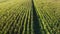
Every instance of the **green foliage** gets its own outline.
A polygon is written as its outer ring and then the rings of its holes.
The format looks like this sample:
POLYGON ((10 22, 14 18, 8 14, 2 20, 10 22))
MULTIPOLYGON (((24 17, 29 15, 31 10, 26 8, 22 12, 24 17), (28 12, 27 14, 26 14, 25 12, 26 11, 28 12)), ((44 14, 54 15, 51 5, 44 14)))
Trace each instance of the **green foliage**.
POLYGON ((60 34, 60 4, 59 0, 3 0, 5 1, 1 0, 0 1, 0 34, 60 34))
POLYGON ((59 34, 60 31, 60 28, 59 27, 60 27, 60 20, 59 19, 60 18, 60 10, 59 10, 60 9, 59 6, 60 6, 60 3, 57 1, 54 0, 54 2, 52 0, 45 0, 45 1, 44 0, 34 0, 34 3, 36 8, 36 7, 37 13, 39 15, 39 19, 41 19, 42 21, 41 23, 42 25, 40 25, 42 29, 43 30, 42 33, 44 34, 45 32, 46 34, 59 34), (45 31, 43 32, 43 31, 45 31))

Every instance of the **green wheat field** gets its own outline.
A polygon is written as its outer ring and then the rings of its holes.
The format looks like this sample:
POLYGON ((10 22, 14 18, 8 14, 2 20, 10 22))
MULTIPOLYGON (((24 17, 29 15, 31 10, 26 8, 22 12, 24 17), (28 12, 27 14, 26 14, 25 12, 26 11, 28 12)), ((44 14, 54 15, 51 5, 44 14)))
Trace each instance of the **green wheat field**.
POLYGON ((0 0, 0 34, 60 34, 60 0, 0 0))

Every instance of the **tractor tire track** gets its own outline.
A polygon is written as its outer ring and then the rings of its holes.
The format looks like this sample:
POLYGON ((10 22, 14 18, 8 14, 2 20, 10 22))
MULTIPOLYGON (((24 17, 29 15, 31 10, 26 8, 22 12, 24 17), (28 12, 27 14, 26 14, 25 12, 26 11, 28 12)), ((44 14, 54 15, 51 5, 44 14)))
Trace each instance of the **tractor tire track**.
POLYGON ((38 17, 36 11, 33 0, 32 0, 32 4, 33 12, 33 24, 34 34, 41 34, 40 29, 40 25, 39 27, 40 23, 38 19, 38 17))

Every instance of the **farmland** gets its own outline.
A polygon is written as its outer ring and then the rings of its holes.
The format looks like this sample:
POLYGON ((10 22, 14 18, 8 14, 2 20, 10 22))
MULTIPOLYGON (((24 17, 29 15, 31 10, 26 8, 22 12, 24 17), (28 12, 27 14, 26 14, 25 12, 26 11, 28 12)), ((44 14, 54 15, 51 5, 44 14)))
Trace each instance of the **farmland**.
POLYGON ((0 34, 60 34, 60 1, 59 3, 60 0, 0 0, 0 34))

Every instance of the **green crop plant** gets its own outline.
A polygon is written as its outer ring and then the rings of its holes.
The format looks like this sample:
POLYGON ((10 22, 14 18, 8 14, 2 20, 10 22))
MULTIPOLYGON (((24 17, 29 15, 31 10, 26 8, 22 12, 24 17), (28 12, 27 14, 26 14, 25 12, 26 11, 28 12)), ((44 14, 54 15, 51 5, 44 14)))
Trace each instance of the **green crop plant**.
POLYGON ((0 0, 0 34, 60 34, 60 0, 0 0))
POLYGON ((60 25, 60 19, 59 21, 60 17, 60 9, 59 11, 60 7, 60 3, 59 0, 34 0, 34 2, 36 9, 37 14, 39 17, 39 21, 42 20, 41 25, 40 23, 41 29, 42 34, 45 34, 43 33, 48 34, 60 34, 60 27, 59 29, 60 25))

